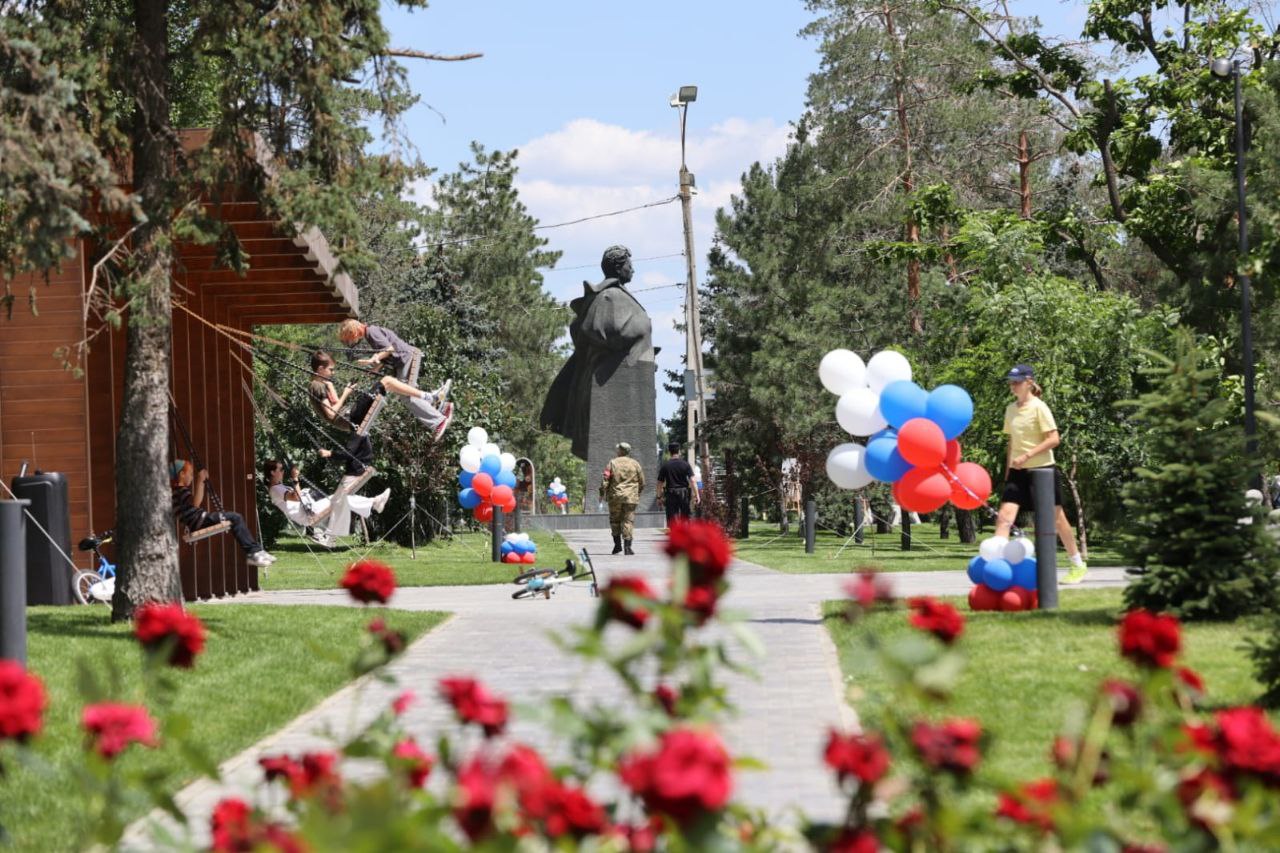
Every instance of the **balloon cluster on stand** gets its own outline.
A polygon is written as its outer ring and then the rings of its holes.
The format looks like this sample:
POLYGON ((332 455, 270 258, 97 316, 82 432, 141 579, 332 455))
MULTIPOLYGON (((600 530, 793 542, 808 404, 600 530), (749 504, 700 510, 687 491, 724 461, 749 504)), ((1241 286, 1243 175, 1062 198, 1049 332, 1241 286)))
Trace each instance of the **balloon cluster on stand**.
POLYGON ((505 563, 513 563, 534 564, 536 560, 536 554, 537 548, 536 544, 527 533, 510 533, 505 536, 500 548, 501 561, 505 563))
POLYGON ((568 503, 567 489, 562 483, 560 478, 556 477, 547 488, 546 495, 554 505, 563 509, 568 503))
POLYGON ((957 438, 968 428, 973 416, 973 402, 966 390, 954 385, 942 385, 928 392, 912 381, 912 368, 903 354, 888 350, 877 353, 866 363, 850 350, 839 349, 826 353, 819 366, 819 378, 826 389, 837 396, 836 418, 840 426, 853 436, 868 436, 867 444, 843 443, 830 450, 826 464, 827 475, 838 488, 859 490, 875 480, 893 484, 893 500, 907 512, 931 513, 950 501, 959 509, 976 509, 984 504, 991 491, 991 479, 985 469, 976 463, 961 461, 961 448, 957 438))
POLYGON ((460 467, 458 501, 463 508, 472 510, 474 518, 481 522, 491 521, 495 507, 507 513, 514 511, 516 504, 514 492, 517 481, 514 471, 516 460, 513 454, 502 452, 497 444, 489 442, 487 433, 482 427, 472 427, 468 433, 468 444, 461 449, 459 455, 460 467))
POLYGON ((973 611, 991 610, 1014 611, 1036 609, 1038 605, 1037 582, 1037 569, 1033 543, 1025 537, 1010 539, 996 535, 980 543, 979 554, 968 563, 968 575, 975 585, 969 595, 969 606, 973 611))

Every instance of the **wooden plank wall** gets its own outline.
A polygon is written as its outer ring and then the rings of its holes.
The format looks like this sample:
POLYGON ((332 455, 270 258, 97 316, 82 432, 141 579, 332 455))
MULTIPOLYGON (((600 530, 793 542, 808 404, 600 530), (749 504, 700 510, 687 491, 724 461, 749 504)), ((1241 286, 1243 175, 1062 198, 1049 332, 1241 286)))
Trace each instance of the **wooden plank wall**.
MULTIPOLYGON (((72 347, 84 337, 83 305, 84 271, 79 258, 69 260, 48 275, 22 275, 13 280, 11 288, 18 297, 11 320, 0 316, 0 475, 8 486, 25 459, 30 465, 30 471, 60 472, 67 475, 72 546, 97 523, 91 512, 89 496, 90 447, 87 434, 87 381, 66 369, 54 353, 59 347, 72 347), (36 288, 38 314, 32 316, 23 297, 32 284, 36 288)), ((74 550, 71 555, 78 565, 89 566, 91 557, 74 550)))

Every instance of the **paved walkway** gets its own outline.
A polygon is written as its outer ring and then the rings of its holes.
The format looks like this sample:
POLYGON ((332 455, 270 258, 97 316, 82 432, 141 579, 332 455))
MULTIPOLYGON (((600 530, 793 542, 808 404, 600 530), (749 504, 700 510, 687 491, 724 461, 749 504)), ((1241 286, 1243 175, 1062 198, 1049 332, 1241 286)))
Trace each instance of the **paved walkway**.
MULTIPOLYGON (((191 819, 197 844, 207 844, 207 817, 217 800, 232 793, 247 797, 262 776, 256 762, 260 755, 323 748, 360 730, 385 709, 400 689, 412 689, 421 699, 404 717, 404 726, 426 744, 452 720, 449 709, 435 695, 436 680, 447 674, 475 674, 494 690, 516 703, 535 707, 552 694, 571 693, 580 700, 610 703, 623 695, 612 675, 600 666, 585 671, 576 659, 563 655, 547 638, 549 630, 590 621, 596 605, 585 583, 564 586, 552 599, 511 600, 512 586, 417 587, 398 590, 391 604, 398 609, 451 611, 453 617, 415 643, 389 667, 400 683, 395 688, 369 678, 349 686, 223 765, 220 785, 205 780, 185 788, 176 799, 191 819)), ((739 560, 729 572, 733 586, 722 607, 744 612, 767 653, 754 663, 759 678, 730 677, 730 695, 741 714, 722 730, 733 755, 750 755, 766 763, 768 770, 738 773, 736 796, 779 816, 797 806, 816 818, 837 819, 842 810, 830 777, 821 764, 821 748, 829 726, 856 726, 856 717, 845 703, 836 652, 819 614, 821 601, 842 597, 841 585, 849 575, 781 573, 739 560)), ((615 571, 639 572, 665 583, 668 561, 661 551, 662 536, 655 530, 637 531, 634 556, 609 556, 610 540, 604 531, 564 531, 562 535, 571 549, 588 548, 602 583, 615 571)), ((972 585, 963 572, 892 573, 897 595, 963 595, 972 585)), ((227 603, 350 605, 342 590, 268 591, 230 599, 227 603)), ((564 754, 543 728, 517 720, 511 736, 555 754, 564 754)), ((1122 586, 1122 569, 1095 569, 1085 587, 1122 586)), ((127 848, 147 849, 148 830, 140 820, 127 835, 127 848)))

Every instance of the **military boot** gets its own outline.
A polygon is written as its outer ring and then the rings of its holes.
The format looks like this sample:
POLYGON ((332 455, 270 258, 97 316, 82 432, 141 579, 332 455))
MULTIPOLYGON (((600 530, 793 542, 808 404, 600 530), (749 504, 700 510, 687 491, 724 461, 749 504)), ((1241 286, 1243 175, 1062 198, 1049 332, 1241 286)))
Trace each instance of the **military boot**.
POLYGON ((614 546, 611 554, 616 555, 623 552, 623 544, 620 536, 616 535, 612 537, 614 546))
POLYGON ((632 539, 625 539, 624 542, 625 549, 624 552, 625 555, 634 555, 634 551, 632 549, 632 539))

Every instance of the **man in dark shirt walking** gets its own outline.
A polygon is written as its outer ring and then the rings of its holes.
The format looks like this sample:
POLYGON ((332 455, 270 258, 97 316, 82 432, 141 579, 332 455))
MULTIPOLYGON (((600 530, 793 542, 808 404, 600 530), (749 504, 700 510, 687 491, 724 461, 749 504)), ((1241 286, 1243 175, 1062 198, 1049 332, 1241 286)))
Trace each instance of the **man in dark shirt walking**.
POLYGON ((693 482, 694 478, 694 470, 687 461, 680 457, 680 444, 673 442, 668 445, 669 458, 660 466, 657 479, 657 496, 664 504, 666 520, 669 527, 673 518, 678 517, 689 518, 691 514, 691 501, 696 505, 698 498, 693 482))

